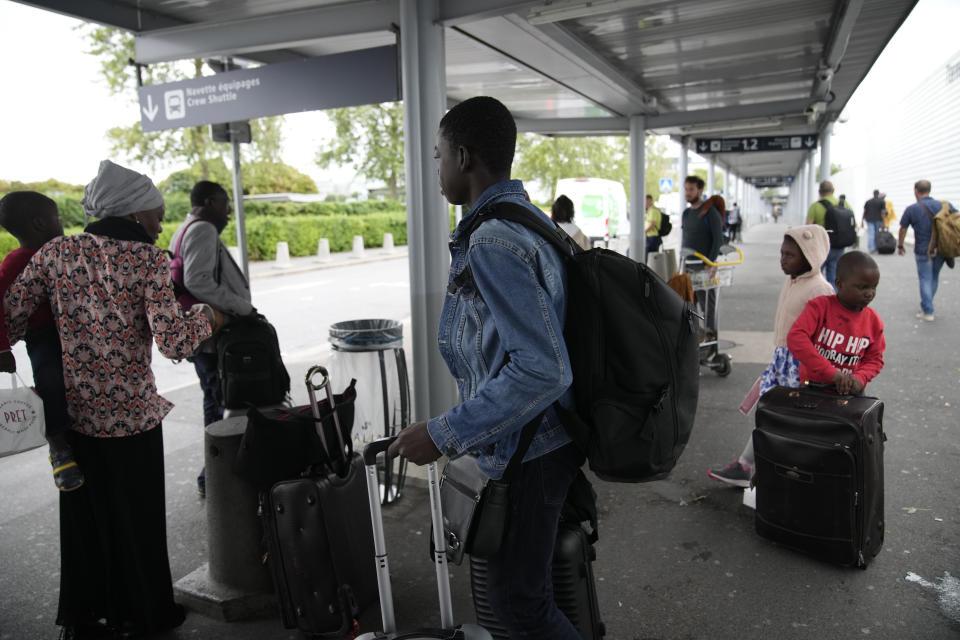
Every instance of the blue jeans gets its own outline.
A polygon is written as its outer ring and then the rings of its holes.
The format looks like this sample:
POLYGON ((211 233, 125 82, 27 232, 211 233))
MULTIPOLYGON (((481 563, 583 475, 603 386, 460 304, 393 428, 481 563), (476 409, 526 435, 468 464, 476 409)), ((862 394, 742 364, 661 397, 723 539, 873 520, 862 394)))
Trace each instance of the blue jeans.
POLYGON ((662 243, 662 238, 659 236, 646 236, 646 254, 654 253, 658 251, 662 243))
POLYGON ((938 286, 939 273, 945 262, 944 258, 939 256, 931 258, 925 253, 914 253, 915 257, 917 268, 921 301, 921 308, 924 314, 934 315, 934 299, 938 286))
POLYGON ((220 394, 220 377, 218 372, 217 357, 216 353, 198 353, 186 359, 193 363, 198 376, 203 394, 203 418, 205 426, 223 419, 224 410, 220 394))
POLYGON ((836 266, 839 259, 845 252, 846 248, 831 248, 825 261, 822 268, 822 271, 825 278, 834 289, 836 292, 836 266))
POLYGON ((871 254, 876 251, 876 239, 877 233, 882 227, 882 221, 866 221, 868 246, 868 250, 871 254))
POLYGON ((553 598, 552 575, 552 561, 560 513, 570 485, 585 459, 574 443, 569 443, 538 458, 525 462, 511 487, 510 497, 511 507, 509 526, 501 551, 488 560, 488 590, 491 608, 510 633, 510 639, 579 640, 580 636, 568 619, 558 608, 553 598))
POLYGON ((31 362, 35 388, 42 401, 44 412, 46 435, 48 439, 62 434, 69 428, 71 421, 67 408, 65 384, 63 373, 62 350, 58 331, 55 323, 44 326, 32 328, 27 331, 25 338, 27 352, 31 362))

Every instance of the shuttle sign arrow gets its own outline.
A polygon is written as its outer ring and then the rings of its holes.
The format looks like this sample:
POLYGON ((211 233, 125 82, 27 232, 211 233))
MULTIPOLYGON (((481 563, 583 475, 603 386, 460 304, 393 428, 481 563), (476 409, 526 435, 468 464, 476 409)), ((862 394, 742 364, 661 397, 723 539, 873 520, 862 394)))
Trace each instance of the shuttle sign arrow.
POLYGON ((146 106, 142 106, 141 108, 145 116, 152 122, 156 116, 159 110, 159 105, 154 105, 152 100, 152 96, 147 95, 147 102, 146 106))
POLYGON ((143 86, 138 89, 142 131, 147 132, 211 124, 233 122, 288 113, 397 101, 400 97, 397 45, 385 46, 236 70, 169 83, 143 86))

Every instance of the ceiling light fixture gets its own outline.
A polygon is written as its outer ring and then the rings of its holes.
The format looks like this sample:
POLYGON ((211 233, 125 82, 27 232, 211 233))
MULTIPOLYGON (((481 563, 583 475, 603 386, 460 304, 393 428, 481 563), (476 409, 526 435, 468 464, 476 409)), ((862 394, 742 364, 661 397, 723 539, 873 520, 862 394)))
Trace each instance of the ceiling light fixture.
POLYGON ((531 25, 539 25, 610 13, 617 11, 648 5, 651 0, 593 0, 589 1, 565 2, 553 2, 529 9, 527 20, 531 25))
POLYGON ((726 133, 750 129, 759 129, 777 127, 783 122, 778 118, 763 118, 761 119, 711 123, 700 125, 692 125, 680 127, 680 131, 685 135, 693 135, 711 133, 726 133))

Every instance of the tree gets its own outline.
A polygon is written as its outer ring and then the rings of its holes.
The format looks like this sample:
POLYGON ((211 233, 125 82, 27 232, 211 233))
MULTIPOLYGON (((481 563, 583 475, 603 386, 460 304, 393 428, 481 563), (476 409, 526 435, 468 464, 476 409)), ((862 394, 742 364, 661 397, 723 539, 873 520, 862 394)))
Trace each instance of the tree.
MULTIPOLYGON (((714 189, 714 193, 706 193, 708 187, 704 186, 704 194, 707 196, 711 196, 723 190, 724 186, 724 173, 719 170, 715 170, 714 182, 715 180, 714 189)), ((697 176, 704 180, 705 183, 708 183, 708 170, 701 168, 694 169, 692 174, 697 176)))
POLYGON ((386 185, 390 198, 396 200, 400 198, 400 191, 405 179, 404 168, 405 157, 404 152, 403 117, 402 102, 333 109, 326 112, 335 127, 334 137, 322 145, 315 157, 315 163, 323 169, 333 165, 352 165, 360 174, 369 179, 383 181, 386 185))
MULTIPOLYGON (((199 166, 201 179, 214 179, 213 161, 218 160, 222 163, 228 145, 212 142, 208 126, 195 126, 157 132, 144 132, 138 122, 132 125, 112 127, 107 133, 113 152, 149 166, 155 170, 158 165, 178 164, 190 167, 199 166)), ((111 93, 136 96, 138 72, 144 84, 156 84, 204 76, 204 62, 200 59, 135 67, 131 62, 134 57, 134 37, 129 33, 109 27, 83 25, 90 48, 86 52, 98 57, 102 74, 111 93)), ((282 116, 251 121, 253 144, 243 146, 244 155, 253 160, 277 162, 282 144, 282 116)))
POLYGON ((281 193, 317 193, 318 189, 312 178, 292 167, 281 162, 258 161, 245 164, 243 170, 244 194, 281 193))
MULTIPOLYGON (((831 167, 830 172, 831 176, 841 171, 842 171, 842 166, 838 164, 831 163, 831 167)), ((816 177, 815 179, 818 184, 821 180, 820 173, 820 167, 818 164, 816 167, 816 177)))
MULTIPOLYGON (((242 170, 244 194, 281 193, 317 193, 318 189, 312 178, 292 167, 280 162, 254 161, 245 163, 242 170)), ((198 180, 211 180, 224 186, 227 190, 231 192, 232 176, 224 161, 218 158, 208 162, 204 168, 198 162, 187 169, 174 172, 157 185, 164 194, 184 193, 188 194, 198 180)))
MULTIPOLYGON (((629 139, 625 137, 551 137, 534 134, 522 134, 518 136, 517 153, 513 168, 513 174, 527 181, 532 181, 541 188, 551 192, 558 179, 573 177, 596 177, 614 180, 623 184, 629 197, 630 188, 629 173, 629 139)), ((665 144, 654 136, 647 136, 645 142, 645 191, 656 198, 659 194, 659 179, 672 173, 670 160, 665 157, 665 144)))

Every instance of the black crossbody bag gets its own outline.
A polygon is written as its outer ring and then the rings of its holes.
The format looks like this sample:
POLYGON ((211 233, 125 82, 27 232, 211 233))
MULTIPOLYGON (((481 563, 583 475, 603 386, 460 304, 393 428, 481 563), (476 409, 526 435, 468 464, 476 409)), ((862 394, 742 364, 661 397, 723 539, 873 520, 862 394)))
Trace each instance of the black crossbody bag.
POLYGON ((445 465, 440 482, 440 494, 448 561, 458 565, 462 563, 464 552, 479 558, 489 558, 500 550, 509 521, 509 498, 510 484, 517 476, 524 457, 543 418, 542 412, 523 428, 517 450, 511 458, 501 479, 492 479, 479 469, 476 456, 468 454, 455 459, 445 465))

